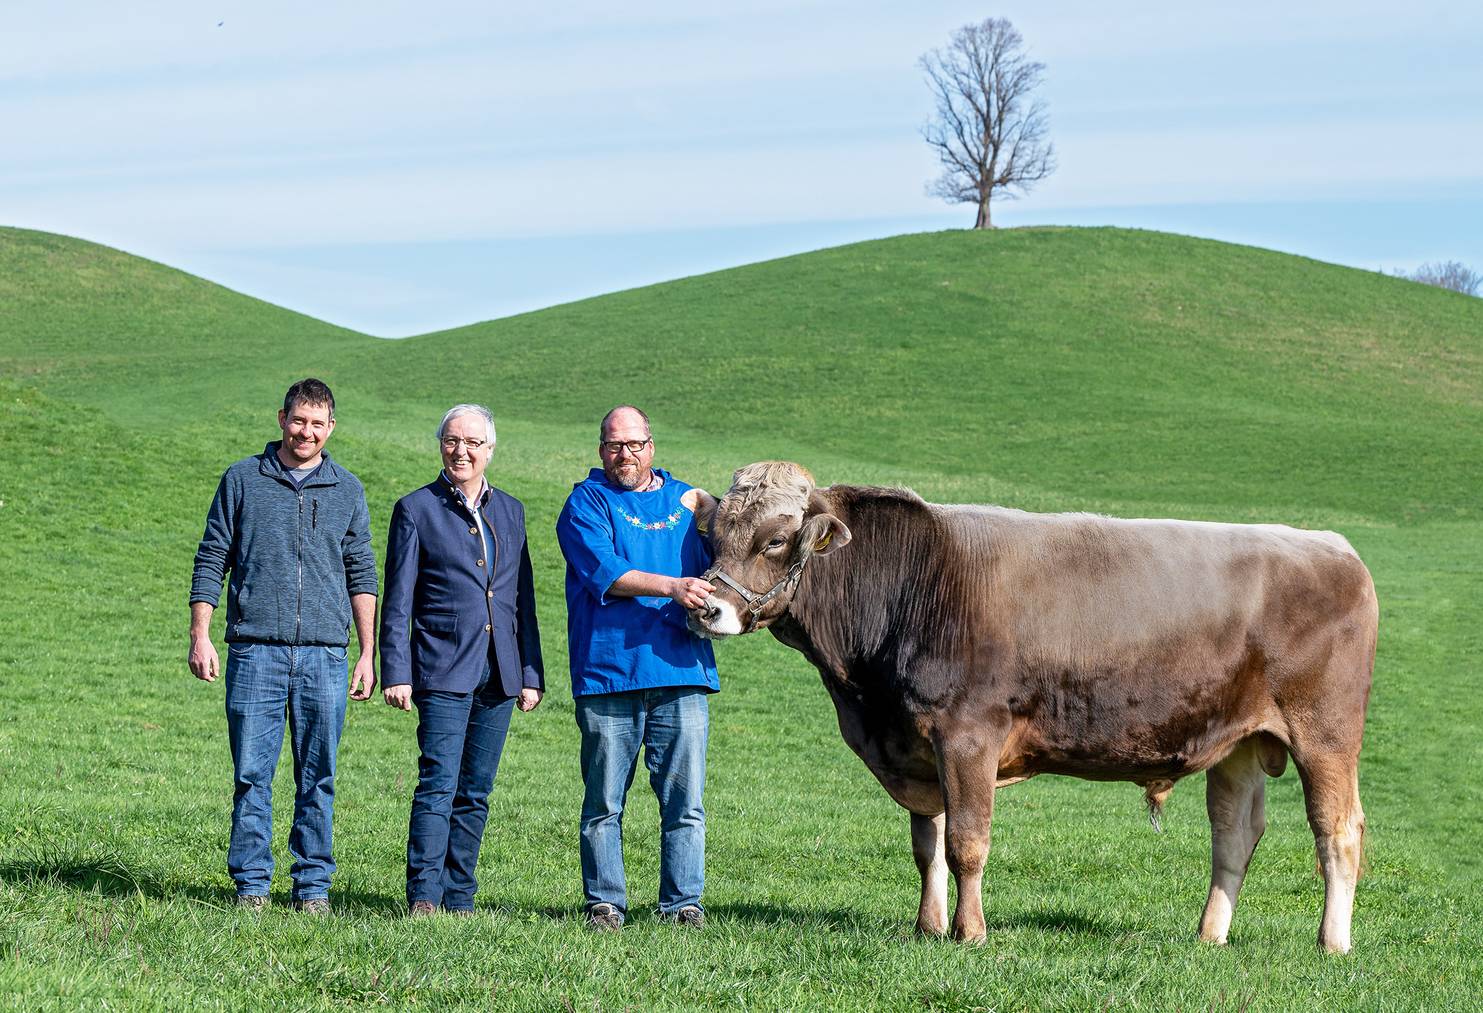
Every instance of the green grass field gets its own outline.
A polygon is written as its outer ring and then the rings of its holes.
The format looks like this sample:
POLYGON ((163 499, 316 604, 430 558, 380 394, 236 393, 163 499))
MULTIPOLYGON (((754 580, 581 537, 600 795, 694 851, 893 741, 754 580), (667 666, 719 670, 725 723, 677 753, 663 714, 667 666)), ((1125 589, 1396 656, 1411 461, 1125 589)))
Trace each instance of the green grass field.
POLYGON ((289 312, 113 250, 46 234, 0 228, 0 999, 17 1008, 330 1008, 363 1004, 510 1009, 1472 1009, 1480 992, 1483 728, 1478 667, 1483 651, 1483 300, 1271 252, 1149 232, 1044 228, 906 236, 774 261, 401 341, 382 341, 289 312), (552 526, 566 492, 595 462, 595 422, 619 400, 645 405, 654 419, 659 464, 720 493, 735 466, 775 456, 804 462, 820 480, 909 485, 933 500, 1330 527, 1347 535, 1373 570, 1382 605, 1381 636, 1360 783, 1371 834, 1349 957, 1322 957, 1314 945, 1322 893, 1294 772, 1268 786, 1269 832, 1256 853, 1226 949, 1194 941, 1210 872, 1202 777, 1180 784, 1155 835, 1136 786, 1041 778, 1000 793, 985 893, 989 940, 979 949, 913 937, 916 885, 906 818, 842 742, 816 672, 766 635, 721 645, 722 693, 712 700, 707 928, 687 935, 655 920, 657 816, 642 777, 632 793, 627 832, 632 922, 620 936, 593 937, 579 920, 577 735, 566 677, 561 562, 552 526), (274 408, 289 382, 311 373, 329 381, 340 403, 332 453, 366 483, 379 559, 393 501, 436 474, 433 427, 454 401, 490 403, 501 426, 491 479, 527 503, 551 693, 538 711, 515 720, 494 794, 475 920, 401 918, 406 824, 415 765, 414 719, 375 702, 352 706, 339 759, 334 918, 312 922, 287 911, 288 757, 279 766, 275 908, 259 918, 233 911, 225 858, 231 785, 221 686, 197 683, 185 666, 188 582, 206 507, 222 469, 275 437, 274 408))

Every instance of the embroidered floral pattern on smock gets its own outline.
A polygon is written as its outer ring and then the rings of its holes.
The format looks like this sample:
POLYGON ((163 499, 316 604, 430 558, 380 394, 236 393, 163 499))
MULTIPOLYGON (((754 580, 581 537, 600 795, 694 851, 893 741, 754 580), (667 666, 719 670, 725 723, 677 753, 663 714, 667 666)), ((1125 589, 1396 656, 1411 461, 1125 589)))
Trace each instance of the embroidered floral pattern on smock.
POLYGON ((630 514, 621 507, 617 507, 618 512, 627 523, 638 529, 651 531, 668 530, 677 527, 685 512, 683 508, 678 508, 672 513, 661 521, 647 522, 636 516, 630 514))

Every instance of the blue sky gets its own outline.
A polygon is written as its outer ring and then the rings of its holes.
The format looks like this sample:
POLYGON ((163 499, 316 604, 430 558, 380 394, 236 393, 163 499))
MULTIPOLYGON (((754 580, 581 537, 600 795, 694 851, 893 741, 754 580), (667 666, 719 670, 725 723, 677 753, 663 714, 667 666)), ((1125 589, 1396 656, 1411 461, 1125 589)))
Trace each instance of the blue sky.
POLYGON ((935 164, 919 133, 931 104, 915 60, 961 24, 991 15, 1010 17, 1047 70, 1044 91, 1061 168, 1026 198, 995 210, 1001 224, 1117 224, 1212 236, 1379 270, 1455 258, 1483 269, 1483 4, 1342 2, 1212 4, 998 3, 817 2, 561 4, 557 9, 471 2, 158 2, 139 5, 66 1, 11 5, 0 16, 0 223, 77 235, 167 262, 250 294, 355 328, 391 337, 458 325, 631 286, 864 238, 970 224, 973 213, 924 196, 935 164))

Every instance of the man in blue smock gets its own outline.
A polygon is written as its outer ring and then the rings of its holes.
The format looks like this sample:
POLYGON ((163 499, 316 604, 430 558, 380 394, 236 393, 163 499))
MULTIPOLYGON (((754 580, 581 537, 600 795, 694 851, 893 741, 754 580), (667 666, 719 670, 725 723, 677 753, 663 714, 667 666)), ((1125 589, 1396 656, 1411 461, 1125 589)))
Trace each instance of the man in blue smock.
POLYGON ((620 929, 628 912, 620 827, 641 744, 661 813, 659 914, 688 927, 703 925, 705 814, 702 806, 708 726, 707 696, 720 688, 711 644, 688 631, 685 610, 699 606, 715 588, 698 576, 710 566, 711 553, 696 524, 696 512, 709 509, 711 497, 653 466, 654 448, 648 417, 633 405, 616 407, 601 421, 599 451, 602 465, 574 487, 557 522, 557 536, 567 563, 566 589, 570 665, 577 720, 582 734, 581 767, 585 788, 580 831, 580 852, 588 920, 594 930, 620 929))

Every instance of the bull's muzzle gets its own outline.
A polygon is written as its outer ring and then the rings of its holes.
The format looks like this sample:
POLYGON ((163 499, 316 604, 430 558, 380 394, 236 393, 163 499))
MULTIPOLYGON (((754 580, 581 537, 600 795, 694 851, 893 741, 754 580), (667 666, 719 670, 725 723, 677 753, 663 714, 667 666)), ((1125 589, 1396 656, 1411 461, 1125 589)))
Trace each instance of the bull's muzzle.
POLYGON ((740 621, 740 616, 734 606, 711 595, 697 608, 687 612, 687 625, 694 634, 710 639, 718 639, 746 632, 740 621))

